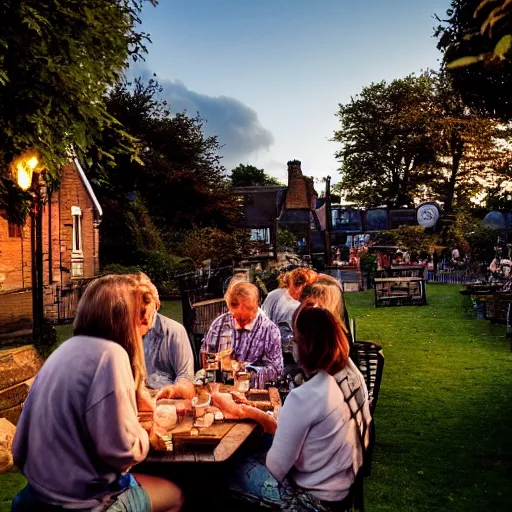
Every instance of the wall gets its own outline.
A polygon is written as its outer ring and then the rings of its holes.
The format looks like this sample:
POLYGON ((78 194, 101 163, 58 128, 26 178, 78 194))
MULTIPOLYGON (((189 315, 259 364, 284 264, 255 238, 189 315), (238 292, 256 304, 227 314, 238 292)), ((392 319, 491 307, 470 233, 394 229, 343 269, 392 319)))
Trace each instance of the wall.
POLYGON ((73 163, 62 168, 62 183, 59 191, 60 217, 60 251, 62 255, 62 264, 63 268, 62 283, 66 286, 71 280, 71 262, 72 236, 73 232, 71 210, 71 206, 79 206, 82 212, 82 245, 84 260, 84 277, 94 277, 97 265, 98 247, 94 244, 98 242, 96 232, 94 206, 73 163))
POLYGON ((0 293, 0 333, 11 332, 17 330, 30 328, 32 323, 32 297, 30 289, 25 291, 9 292, 0 293))
POLYGON ((30 286, 31 282, 30 237, 30 224, 28 221, 26 226, 21 229, 22 237, 9 237, 8 221, 0 216, 0 292, 5 290, 18 289, 30 286))
MULTIPOLYGON (((58 319, 58 304, 61 289, 72 285, 77 281, 71 278, 71 260, 73 225, 71 206, 78 206, 82 213, 82 245, 84 272, 82 278, 90 278, 99 272, 99 230, 97 212, 74 164, 70 163, 62 168, 61 175, 61 185, 59 190, 48 196, 42 214, 43 252, 43 275, 45 314, 47 318, 58 319)), ((31 265, 30 216, 22 230, 23 237, 9 238, 8 222, 0 216, 0 293, 31 287, 31 265)), ((19 324, 25 326, 31 319, 31 305, 28 299, 29 310, 24 311, 25 303, 20 305, 19 324)), ((11 325, 18 325, 14 317, 9 320, 5 317, 0 316, 0 331, 4 321, 11 325)), ((73 295, 70 308, 67 304, 61 304, 61 309, 75 309, 72 303, 76 302, 73 295)), ((0 311, 2 307, 6 298, 1 298, 0 303, 0 311)), ((9 309, 9 315, 16 313, 9 309)))

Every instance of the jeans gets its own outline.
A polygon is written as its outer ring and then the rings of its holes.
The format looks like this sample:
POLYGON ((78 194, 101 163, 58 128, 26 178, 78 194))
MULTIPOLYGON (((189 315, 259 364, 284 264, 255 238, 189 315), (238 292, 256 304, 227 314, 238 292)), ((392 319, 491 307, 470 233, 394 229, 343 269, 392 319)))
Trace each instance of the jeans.
POLYGON ((70 509, 44 502, 39 494, 29 484, 24 488, 14 497, 11 507, 11 512, 60 512, 73 510, 75 512, 102 512, 106 511, 111 512, 151 512, 151 506, 149 497, 144 489, 138 485, 132 475, 128 474, 122 476, 120 482, 122 487, 120 491, 114 492, 108 495, 98 498, 98 505, 92 508, 80 509, 70 509))

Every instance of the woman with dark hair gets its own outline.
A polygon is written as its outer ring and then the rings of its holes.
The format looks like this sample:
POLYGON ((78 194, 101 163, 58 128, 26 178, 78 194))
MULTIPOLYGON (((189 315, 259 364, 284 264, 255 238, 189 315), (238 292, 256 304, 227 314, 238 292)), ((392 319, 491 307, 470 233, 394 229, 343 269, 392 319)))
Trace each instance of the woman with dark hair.
POLYGON ((142 337, 148 332, 151 315, 151 291, 131 276, 108 275, 90 283, 80 301, 74 323, 74 335, 53 352, 40 370, 30 391, 18 423, 13 445, 14 461, 28 480, 28 485, 13 499, 12 512, 78 510, 96 512, 102 511, 121 512, 180 511, 182 506, 182 493, 176 485, 162 478, 128 473, 129 469, 146 458, 152 433, 148 434, 138 422, 137 406, 142 403, 151 408, 151 401, 144 385, 145 369, 142 337))
POLYGON ((279 414, 276 433, 266 458, 266 468, 251 460, 245 462, 242 468, 238 467, 234 490, 288 510, 351 510, 352 502, 351 486, 362 463, 363 449, 358 432, 358 425, 335 377, 344 371, 349 359, 349 345, 347 337, 334 315, 324 308, 301 306, 296 318, 294 348, 295 356, 307 376, 307 381, 290 392, 279 414))

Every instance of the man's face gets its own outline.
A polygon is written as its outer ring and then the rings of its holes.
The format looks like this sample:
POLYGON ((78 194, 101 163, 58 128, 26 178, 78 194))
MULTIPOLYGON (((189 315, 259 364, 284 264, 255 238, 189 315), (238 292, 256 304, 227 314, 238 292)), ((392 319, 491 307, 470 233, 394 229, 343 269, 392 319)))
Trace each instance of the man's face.
POLYGON ((229 307, 230 311, 241 328, 243 328, 254 320, 257 312, 257 308, 250 304, 245 304, 235 300, 230 302, 229 307))
POLYGON ((153 301, 146 305, 146 309, 139 328, 140 333, 143 338, 149 331, 152 328, 156 311, 156 305, 153 301))

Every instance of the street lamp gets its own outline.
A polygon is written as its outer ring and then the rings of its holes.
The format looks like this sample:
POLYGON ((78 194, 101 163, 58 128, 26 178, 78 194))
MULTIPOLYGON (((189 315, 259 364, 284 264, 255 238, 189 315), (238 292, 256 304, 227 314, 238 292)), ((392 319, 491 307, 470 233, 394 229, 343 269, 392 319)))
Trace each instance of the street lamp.
POLYGON ((36 345, 40 344, 42 337, 44 314, 43 281, 43 261, 42 238, 42 210, 41 191, 39 178, 44 168, 40 156, 36 150, 27 150, 20 155, 14 158, 10 166, 13 177, 20 188, 25 191, 32 189, 31 228, 31 267, 32 303, 33 329, 33 340, 36 345))

